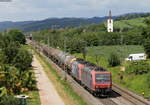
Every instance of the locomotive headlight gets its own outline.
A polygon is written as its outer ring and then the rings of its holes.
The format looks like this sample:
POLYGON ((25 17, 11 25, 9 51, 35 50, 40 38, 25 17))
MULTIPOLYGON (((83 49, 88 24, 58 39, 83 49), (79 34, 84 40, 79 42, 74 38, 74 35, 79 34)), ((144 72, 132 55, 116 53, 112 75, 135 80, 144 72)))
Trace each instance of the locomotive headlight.
POLYGON ((99 88, 99 86, 96 86, 96 88, 99 88))
POLYGON ((107 88, 110 88, 110 86, 107 86, 107 88))

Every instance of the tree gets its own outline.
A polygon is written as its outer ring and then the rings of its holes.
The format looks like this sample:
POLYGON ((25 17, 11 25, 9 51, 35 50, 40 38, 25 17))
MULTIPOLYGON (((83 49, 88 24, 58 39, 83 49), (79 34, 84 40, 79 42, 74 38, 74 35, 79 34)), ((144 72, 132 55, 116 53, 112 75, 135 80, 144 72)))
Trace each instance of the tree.
POLYGON ((149 17, 145 19, 144 22, 145 23, 148 25, 150 25, 150 18, 149 17))
POLYGON ((25 44, 26 40, 25 39, 25 35, 24 37, 23 33, 18 30, 11 30, 8 32, 8 36, 14 41, 16 41, 20 43, 21 44, 25 44))
POLYGON ((86 60, 87 51, 86 46, 82 46, 84 47, 82 50, 82 54, 84 59, 86 60))
POLYGON ((19 47, 20 49, 20 44, 16 43, 18 42, 10 41, 11 42, 8 41, 2 48, 2 50, 6 56, 7 58, 7 63, 12 63, 12 62, 14 58, 17 54, 18 52, 19 47))
POLYGON ((150 58, 150 39, 146 39, 144 43, 144 49, 146 53, 148 58, 150 58))
POLYGON ((5 97, 1 97, 0 100, 0 105, 20 105, 20 103, 18 99, 17 99, 13 96, 3 96, 5 97))
POLYGON ((15 58, 14 56, 13 62, 12 62, 15 67, 19 69, 25 71, 23 70, 27 70, 31 64, 32 60, 32 54, 27 51, 28 50, 23 49, 19 49, 18 53, 17 54, 15 58))
POLYGON ((8 63, 7 62, 7 58, 5 54, 1 51, 0 52, 0 64, 8 63))
POLYGON ((121 64, 121 61, 119 57, 116 53, 112 52, 109 57, 108 59, 109 65, 113 67, 113 66, 117 66, 121 64))
POLYGON ((0 66, 0 72, 3 73, 3 74, 0 79, 2 87, 3 86, 5 86, 8 92, 8 94, 20 93, 21 85, 20 86, 21 81, 19 73, 19 70, 16 68, 7 64, 3 64, 1 65, 0 66))
MULTIPOLYGON (((20 93, 29 89, 35 89, 36 80, 35 82, 34 76, 32 72, 30 72, 29 68, 31 64, 32 60, 32 54, 29 53, 28 50, 22 48, 21 44, 25 44, 25 39, 24 35, 20 32, 16 30, 11 30, 10 32, 2 34, 0 34, 0 87, 5 87, 7 90, 8 95, 20 94, 20 93)), ((19 105, 15 103, 14 100, 10 100, 9 97, 2 97, 0 100, 0 105, 19 105)))
POLYGON ((36 89, 36 83, 33 72, 28 70, 29 71, 23 71, 16 68, 12 66, 4 64, 0 65, 0 74, 1 72, 0 79, 0 87, 4 86, 4 88, 5 86, 9 95, 18 94, 19 94, 24 91, 28 89, 28 90, 31 89, 31 90, 36 89))
POLYGON ((25 71, 22 75, 23 85, 24 88, 28 88, 28 89, 32 90, 36 89, 36 79, 34 75, 34 72, 30 71, 26 72, 25 71))
POLYGON ((144 44, 143 45, 146 53, 149 59, 150 57, 150 18, 147 18, 145 21, 145 22, 147 25, 147 27, 143 28, 143 32, 142 33, 144 41, 144 44))

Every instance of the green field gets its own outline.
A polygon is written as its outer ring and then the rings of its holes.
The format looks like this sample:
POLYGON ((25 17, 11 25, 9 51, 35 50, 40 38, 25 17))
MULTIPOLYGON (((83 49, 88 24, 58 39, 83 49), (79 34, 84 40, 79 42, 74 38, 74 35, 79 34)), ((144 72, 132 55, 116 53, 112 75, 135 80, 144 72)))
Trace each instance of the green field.
POLYGON ((116 53, 123 59, 127 57, 128 57, 129 54, 138 53, 144 53, 144 48, 142 46, 130 45, 125 45, 121 46, 104 46, 92 47, 88 47, 87 50, 87 54, 91 56, 96 56, 96 55, 105 57, 106 59, 110 54, 111 52, 115 52, 116 53))
MULTIPOLYGON (((146 26, 146 24, 144 22, 145 18, 134 18, 136 19, 123 20, 115 21, 114 19, 114 28, 123 28, 121 29, 126 28, 132 28, 138 26, 146 26)), ((105 24, 106 26, 106 21, 105 24)))
POLYGON ((115 21, 114 23, 114 27, 117 28, 127 28, 125 27, 130 28, 131 28, 135 26, 145 26, 144 22, 145 18, 138 18, 134 19, 127 20, 115 21))
MULTIPOLYGON (((146 81, 148 77, 148 74, 138 75, 130 75, 124 72, 121 72, 121 68, 124 67, 126 68, 127 65, 131 63, 129 62, 121 62, 123 63, 119 66, 115 67, 110 67, 107 60, 110 53, 115 51, 122 59, 122 60, 130 54, 133 53, 144 53, 144 50, 142 46, 139 46, 132 45, 128 46, 107 46, 91 47, 87 48, 87 53, 86 60, 96 64, 108 70, 111 71, 112 75, 113 82, 114 82, 122 86, 123 87, 128 88, 128 89, 141 95, 144 91, 144 97, 149 98, 150 98, 150 89, 147 84, 146 81), (119 78, 119 74, 122 74, 124 78, 121 81, 119 78), (97 64, 96 60, 96 56, 98 56, 98 64, 97 64)), ((76 57, 83 58, 82 54, 75 54, 76 57)), ((150 61, 149 60, 145 61, 150 63, 150 61)))
MULTIPOLYGON (((91 61, 96 64, 105 67, 103 68, 107 68, 108 67, 108 63, 107 60, 109 56, 112 52, 114 52, 119 56, 122 61, 124 61, 124 59, 128 57, 129 54, 138 53, 144 53, 144 48, 142 46, 132 45, 127 45, 121 46, 117 45, 119 46, 102 46, 92 47, 88 47, 86 48, 87 52, 86 60, 91 62, 91 61), (99 62, 96 62, 96 56, 97 58, 99 62)), ((82 54, 81 53, 79 54, 75 54, 76 57, 83 58, 82 54)))

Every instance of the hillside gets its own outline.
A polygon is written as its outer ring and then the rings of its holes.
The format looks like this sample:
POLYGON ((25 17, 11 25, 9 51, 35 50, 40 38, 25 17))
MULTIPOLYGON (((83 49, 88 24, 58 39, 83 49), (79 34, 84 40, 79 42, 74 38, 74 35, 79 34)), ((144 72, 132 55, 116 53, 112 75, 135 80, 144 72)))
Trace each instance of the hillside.
POLYGON ((117 28, 133 28, 135 26, 145 26, 144 21, 145 18, 137 18, 128 20, 123 20, 115 21, 114 23, 114 27, 117 28))
POLYGON ((140 18, 149 17, 150 15, 150 13, 128 13, 117 17, 116 20, 127 20, 131 19, 140 18))
POLYGON ((72 27, 76 27, 81 25, 94 24, 94 23, 97 24, 103 22, 105 20, 106 20, 107 17, 94 17, 92 18, 51 18, 39 21, 31 21, 15 22, 8 21, 4 22, 0 22, 0 31, 4 31, 6 29, 16 28, 24 31, 33 31, 45 29, 52 28, 61 28, 72 27))
POLYGON ((29 24, 33 22, 34 21, 29 21, 17 22, 7 21, 3 21, 5 22, 0 22, 0 31, 4 31, 6 29, 11 28, 20 27, 20 26, 29 24))
MULTIPOLYGON (((24 21, 16 22, 8 21, 0 22, 0 31, 3 31, 7 29, 15 28, 19 29, 23 31, 35 31, 44 29, 61 28, 77 27, 83 25, 98 24, 103 22, 107 20, 108 17, 106 16, 102 17, 98 17, 88 18, 50 18, 38 21, 24 21)), ((148 13, 133 13, 129 14, 126 14, 118 16, 114 16, 113 18, 115 21, 114 27, 117 28, 132 28, 134 26, 140 26, 140 25, 144 26, 143 21, 146 17, 150 16, 150 14, 148 13)))
MULTIPOLYGON (((26 25, 22 25, 22 26, 18 28, 25 31, 33 31, 45 29, 52 28, 60 28, 73 27, 77 27, 83 25, 98 24, 106 21, 108 17, 106 15, 105 17, 101 17, 85 18, 51 18, 40 21, 36 21, 32 23, 26 25)), ((119 16, 115 16, 112 18, 116 21, 114 25, 115 28, 131 28, 135 26, 144 26, 143 20, 147 17, 150 16, 150 13, 127 13, 129 14, 124 14, 119 16)))

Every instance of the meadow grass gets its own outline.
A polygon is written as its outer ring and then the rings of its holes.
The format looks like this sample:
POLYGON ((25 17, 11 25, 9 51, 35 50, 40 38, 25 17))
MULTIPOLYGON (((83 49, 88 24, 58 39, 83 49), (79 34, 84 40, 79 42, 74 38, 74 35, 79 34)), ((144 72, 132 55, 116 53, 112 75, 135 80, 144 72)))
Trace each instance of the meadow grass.
POLYGON ((117 54, 122 58, 124 58, 128 57, 129 54, 140 53, 144 53, 144 48, 142 46, 132 45, 118 45, 116 46, 104 46, 90 47, 87 48, 87 54, 91 56, 96 56, 94 55, 102 56, 106 58, 108 58, 111 52, 115 52, 117 54))
POLYGON ((114 23, 114 27, 117 28, 131 28, 135 26, 145 26, 144 22, 145 18, 137 18, 135 19, 125 20, 115 21, 114 23))
POLYGON ((37 90, 33 91, 29 91, 27 94, 31 97, 28 99, 27 98, 27 102, 28 104, 26 105, 41 105, 39 94, 39 91, 37 90))

